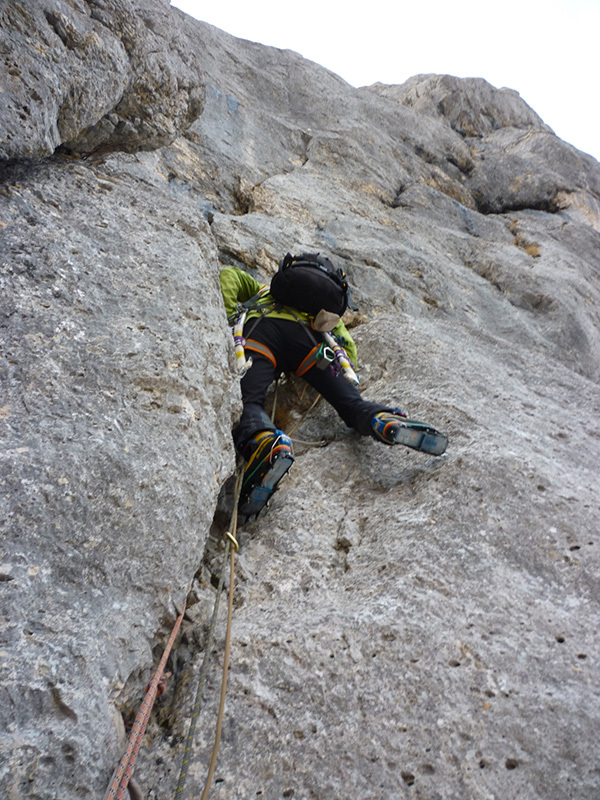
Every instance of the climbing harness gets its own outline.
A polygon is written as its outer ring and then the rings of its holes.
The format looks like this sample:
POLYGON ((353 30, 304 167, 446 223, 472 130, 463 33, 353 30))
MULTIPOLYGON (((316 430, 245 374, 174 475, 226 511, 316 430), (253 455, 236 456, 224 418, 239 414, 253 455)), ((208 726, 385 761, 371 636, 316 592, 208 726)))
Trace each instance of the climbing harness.
POLYGON ((207 797, 214 772, 220 741, 228 671, 230 646, 230 635, 233 606, 234 566, 234 554, 240 548, 236 539, 237 527, 238 507, 241 489, 243 470, 239 469, 234 494, 234 506, 229 528, 226 533, 227 538, 221 572, 214 606, 205 647, 205 653, 198 681, 194 704, 190 718, 190 724, 187 736, 180 774, 175 794, 176 800, 182 797, 188 770, 198 716, 200 711, 202 696, 214 634, 227 563, 229 558, 230 569, 229 599, 221 695, 213 753, 206 782, 202 796, 202 800, 207 797))
POLYGON ((245 342, 245 349, 259 353, 269 360, 276 369, 277 366, 276 359, 272 351, 268 346, 257 340, 247 338, 245 342))
MULTIPOLYGON (((265 356, 276 366, 276 361, 269 347, 258 341, 250 338, 254 329, 269 312, 281 305, 276 302, 261 304, 261 300, 269 293, 269 286, 265 285, 249 300, 239 304, 237 316, 233 318, 233 333, 237 371, 240 377, 244 376, 252 364, 252 357, 247 358, 245 351, 250 350, 265 356), (244 327, 249 311, 259 311, 260 315, 244 336, 244 327)), ((321 335, 324 341, 318 342, 311 330, 297 314, 287 305, 286 309, 306 331, 314 346, 296 370, 296 375, 302 376, 314 366, 320 369, 324 369, 330 366, 354 385, 359 385, 359 379, 354 370, 344 349, 329 331, 322 330, 320 326, 315 328, 321 335)), ((316 316, 315 321, 319 319, 321 312, 316 316)))
POLYGON ((107 790, 104 796, 104 800, 122 800, 130 782, 138 753, 146 728, 163 676, 164 672, 171 650, 180 628, 186 608, 185 601, 183 607, 176 621, 159 665, 150 682, 131 731, 125 753, 114 772, 107 790))

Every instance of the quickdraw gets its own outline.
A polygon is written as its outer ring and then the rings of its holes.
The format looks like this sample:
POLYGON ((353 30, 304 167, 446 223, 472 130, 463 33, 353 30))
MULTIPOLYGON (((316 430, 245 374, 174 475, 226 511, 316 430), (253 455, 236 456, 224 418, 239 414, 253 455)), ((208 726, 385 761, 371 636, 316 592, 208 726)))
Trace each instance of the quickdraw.
POLYGON ((345 378, 351 383, 357 387, 359 384, 359 379, 354 370, 349 360, 345 351, 335 339, 331 333, 323 332, 322 334, 326 343, 332 350, 345 378))
MULTIPOLYGON (((264 295, 268 293, 269 286, 264 284, 256 295, 238 306, 238 312, 233 321, 232 334, 233 332, 236 364, 236 370, 240 377, 243 377, 253 363, 251 357, 246 358, 245 350, 244 327, 247 315, 250 310, 256 310, 259 306, 259 301, 264 295)), ((266 313, 267 309, 265 308, 261 315, 262 316, 266 313)))
POLYGON ((252 358, 246 358, 244 344, 243 330, 246 318, 247 312, 243 311, 237 318, 234 324, 233 329, 234 346, 235 350, 236 368, 237 373, 242 377, 252 365, 252 358))

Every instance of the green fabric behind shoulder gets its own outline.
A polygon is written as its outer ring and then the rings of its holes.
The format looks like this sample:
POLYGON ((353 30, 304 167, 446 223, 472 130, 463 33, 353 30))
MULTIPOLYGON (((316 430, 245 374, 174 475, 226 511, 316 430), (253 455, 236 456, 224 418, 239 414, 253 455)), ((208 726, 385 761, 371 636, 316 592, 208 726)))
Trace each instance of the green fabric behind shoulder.
MULTIPOLYGON (((235 267, 224 267, 219 274, 219 279, 227 316, 230 321, 234 318, 237 311, 238 304, 246 302, 256 295, 265 284, 261 284, 249 274, 235 267)), ((296 309, 280 305, 275 308, 275 299, 267 292, 260 299, 257 304, 257 308, 248 311, 247 319, 260 316, 264 313, 269 317, 299 321, 310 327, 312 319, 309 315, 296 309)), ((351 362, 357 365, 357 350, 354 341, 344 324, 341 320, 334 328, 332 332, 341 342, 351 362)))
POLYGON ((231 267, 226 267, 221 270, 219 277, 220 284, 228 319, 235 315, 238 303, 242 303, 247 301, 259 292, 261 285, 259 282, 247 273, 237 268, 231 267))

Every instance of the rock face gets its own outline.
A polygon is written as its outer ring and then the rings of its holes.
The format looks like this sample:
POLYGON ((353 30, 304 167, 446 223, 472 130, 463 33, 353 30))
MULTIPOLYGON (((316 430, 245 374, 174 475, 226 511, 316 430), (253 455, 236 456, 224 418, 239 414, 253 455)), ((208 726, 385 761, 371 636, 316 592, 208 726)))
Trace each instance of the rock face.
MULTIPOLYGON (((240 265, 267 281, 283 252, 305 249, 326 252, 349 274, 361 311, 352 318, 364 395, 397 404, 449 433, 448 455, 439 460, 358 437, 321 403, 297 429, 296 463, 265 516, 241 530, 228 699, 213 798, 369 798, 587 800, 599 793, 598 556, 600 165, 560 140, 514 92, 447 76, 417 76, 402 86, 353 87, 297 55, 235 39, 156 0, 48 0, 2 6, 0 243, 1 513, 0 795, 10 799, 101 798, 123 747, 124 734, 191 585, 189 620, 170 666, 173 677, 155 712, 136 773, 148 799, 173 795, 220 561, 234 457, 229 433, 241 406, 217 276, 222 264, 240 265)), ((223 629, 221 617, 185 792, 200 796, 212 744, 223 629)), ((310 401, 287 379, 280 392, 278 422, 289 429, 310 401)))
POLYGON ((169 3, 158 0, 75 0, 69 3, 43 0, 34 4, 16 0, 0 11, 3 72, 3 89, 0 100, 3 123, 3 135, 0 158, 51 155, 60 144, 69 152, 83 154, 97 151, 153 149, 173 141, 201 112, 203 95, 200 71, 196 64, 194 51, 184 34, 171 28, 169 3))

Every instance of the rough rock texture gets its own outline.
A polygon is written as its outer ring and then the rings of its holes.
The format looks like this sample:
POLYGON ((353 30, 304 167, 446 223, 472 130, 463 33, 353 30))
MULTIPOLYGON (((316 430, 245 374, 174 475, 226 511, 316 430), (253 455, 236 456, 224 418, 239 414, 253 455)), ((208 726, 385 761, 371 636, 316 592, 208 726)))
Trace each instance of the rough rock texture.
POLYGON ((171 14, 168 0, 76 0, 68 3, 60 0, 12 0, 0 6, 0 39, 3 82, 0 102, 3 130, 0 158, 48 156, 61 144, 70 152, 83 154, 96 151, 153 149, 172 141, 201 113, 203 92, 194 52, 183 32, 171 26, 171 14))
POLYGON ((466 137, 478 137, 503 128, 533 128, 550 132, 551 130, 541 119, 520 97, 516 91, 505 88, 498 90, 482 79, 472 79, 467 81, 447 75, 415 75, 399 87, 377 84, 370 88, 376 90, 383 96, 397 100, 417 111, 443 119, 457 132, 466 137))
POLYGON ((205 230, 208 226, 177 203, 162 197, 158 214, 152 190, 134 181, 114 180, 76 162, 12 168, 3 182, 2 327, 3 527, 2 584, 4 619, 2 707, 14 752, 3 779, 3 797, 42 796, 44 790, 72 791, 85 784, 97 795, 98 765, 117 750, 114 706, 124 708, 127 685, 152 658, 151 649, 172 618, 174 600, 180 604, 190 579, 181 565, 198 563, 218 488, 233 466, 231 451, 224 446, 231 424, 231 383, 216 282, 216 253, 205 230), (55 774, 67 765, 69 783, 63 789, 55 774))
POLYGON ((553 212, 565 209, 583 218, 600 231, 599 181, 594 158, 564 145, 513 89, 496 89, 482 79, 462 80, 451 76, 422 75, 411 78, 400 87, 377 84, 365 91, 377 91, 380 95, 438 119, 442 119, 470 143, 473 159, 467 166, 467 183, 470 193, 466 204, 484 213, 504 213, 515 210, 536 209, 553 212))
MULTIPOLYGON (((143 690, 190 584, 192 607, 171 668, 170 690, 158 705, 136 773, 147 798, 172 797, 218 571, 234 461, 229 431, 240 405, 217 279, 221 264, 238 264, 267 279, 285 250, 326 250, 349 274, 362 311, 353 317, 364 394, 399 405, 449 432, 448 455, 438 460, 357 437, 322 403, 298 428, 297 462, 266 516, 240 531, 230 685, 213 798, 366 798, 587 800, 600 792, 596 745, 600 731, 598 664, 598 499, 600 166, 557 138, 516 93, 446 76, 417 76, 401 87, 355 88, 299 56, 235 39, 156 2, 44 2, 28 13, 26 3, 2 6, 2 27, 14 60, 1 82, 0 146, 6 159, 0 189, 1 494, 0 794, 9 798, 101 798, 143 690), (158 62, 169 65, 164 91, 146 92, 158 62)), ((223 639, 222 614, 188 779, 187 796, 200 796, 212 742, 223 639)), ((278 422, 288 430, 311 400, 287 380, 278 402, 278 422)))

